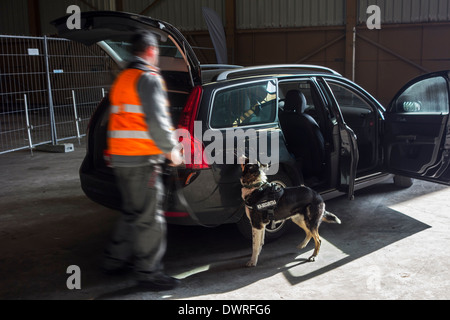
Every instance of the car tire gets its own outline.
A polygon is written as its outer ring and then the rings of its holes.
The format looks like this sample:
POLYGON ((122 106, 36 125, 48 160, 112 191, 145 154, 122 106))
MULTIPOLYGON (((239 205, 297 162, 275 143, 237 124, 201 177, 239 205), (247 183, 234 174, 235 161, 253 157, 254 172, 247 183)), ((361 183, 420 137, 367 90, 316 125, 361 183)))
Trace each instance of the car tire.
POLYGON ((414 179, 408 177, 400 176, 396 175, 395 177, 394 175, 394 185, 400 188, 410 188, 414 183, 414 179))
MULTIPOLYGON (((266 226, 265 241, 268 242, 275 240, 279 238, 292 226, 292 222, 290 220, 286 220, 279 223, 273 222, 266 226)), ((245 212, 240 221, 237 223, 237 227, 240 233, 246 238, 252 240, 252 230, 250 222, 245 212)), ((288 187, 292 185, 290 180, 285 173, 280 173, 269 178, 270 183, 276 183, 283 187, 288 187)))

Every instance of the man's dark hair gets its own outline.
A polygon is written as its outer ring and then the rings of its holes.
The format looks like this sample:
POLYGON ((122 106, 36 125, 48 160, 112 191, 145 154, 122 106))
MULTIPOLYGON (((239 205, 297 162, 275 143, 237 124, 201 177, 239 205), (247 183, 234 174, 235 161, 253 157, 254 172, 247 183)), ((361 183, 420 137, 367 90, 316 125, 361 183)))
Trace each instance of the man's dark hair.
POLYGON ((155 34, 149 31, 145 30, 139 30, 131 39, 131 53, 135 55, 138 55, 144 52, 149 46, 158 47, 158 42, 157 38, 155 34))

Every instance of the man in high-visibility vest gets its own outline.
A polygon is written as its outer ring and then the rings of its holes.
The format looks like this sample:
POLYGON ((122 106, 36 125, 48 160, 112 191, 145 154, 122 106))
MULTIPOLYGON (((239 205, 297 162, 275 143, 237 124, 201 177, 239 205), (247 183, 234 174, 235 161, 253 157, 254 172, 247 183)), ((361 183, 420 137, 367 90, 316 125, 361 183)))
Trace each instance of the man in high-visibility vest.
POLYGON ((103 268, 106 273, 112 274, 124 272, 132 264, 139 284, 153 290, 168 290, 177 286, 178 280, 168 276, 163 272, 162 259, 166 249, 166 223, 162 212, 163 188, 161 177, 161 165, 167 160, 172 160, 172 150, 177 143, 173 135, 173 128, 169 110, 167 94, 164 81, 157 67, 159 60, 159 46, 155 35, 147 31, 140 31, 132 39, 132 52, 135 56, 129 67, 119 75, 112 87, 109 97, 111 105, 108 127, 108 150, 116 179, 122 198, 122 214, 113 233, 110 243, 105 251, 106 258, 103 268))

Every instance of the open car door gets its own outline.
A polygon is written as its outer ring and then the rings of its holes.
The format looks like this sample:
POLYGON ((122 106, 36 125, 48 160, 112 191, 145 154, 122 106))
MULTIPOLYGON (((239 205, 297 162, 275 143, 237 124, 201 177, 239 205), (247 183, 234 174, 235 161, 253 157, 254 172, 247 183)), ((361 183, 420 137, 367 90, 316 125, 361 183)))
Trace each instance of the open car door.
POLYGON ((388 172, 413 178, 450 185, 450 161, 449 92, 450 71, 442 71, 425 75, 413 80, 401 89, 390 104, 385 115, 385 135, 384 139, 385 163, 388 172))

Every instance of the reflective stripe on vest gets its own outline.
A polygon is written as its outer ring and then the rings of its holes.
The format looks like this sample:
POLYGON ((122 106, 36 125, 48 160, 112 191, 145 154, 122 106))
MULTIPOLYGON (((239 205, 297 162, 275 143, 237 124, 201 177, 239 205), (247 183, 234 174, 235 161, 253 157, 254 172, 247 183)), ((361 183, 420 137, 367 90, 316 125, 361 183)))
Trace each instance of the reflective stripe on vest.
POLYGON ((163 153, 155 144, 150 135, 146 117, 137 90, 137 85, 140 78, 144 71, 136 69, 127 69, 120 74, 112 87, 110 94, 110 100, 111 104, 109 121, 108 126, 108 150, 110 154, 124 156, 136 156, 157 155, 163 153))
POLYGON ((145 114, 141 105, 132 105, 126 104, 121 107, 117 106, 111 106, 111 113, 118 114, 116 113, 124 112, 141 114, 145 114))
POLYGON ((108 133, 108 137, 114 139, 151 139, 151 138, 150 134, 146 131, 126 131, 123 130, 119 131, 109 131, 108 133))

